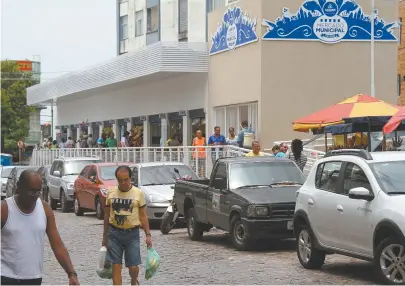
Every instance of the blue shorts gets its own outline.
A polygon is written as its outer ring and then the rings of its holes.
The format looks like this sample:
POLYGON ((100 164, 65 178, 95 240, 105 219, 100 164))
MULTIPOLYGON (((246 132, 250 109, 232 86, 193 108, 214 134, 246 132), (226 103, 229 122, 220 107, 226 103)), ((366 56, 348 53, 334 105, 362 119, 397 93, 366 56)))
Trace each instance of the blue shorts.
POLYGON ((108 228, 107 238, 108 236, 107 245, 107 261, 113 264, 122 264, 123 255, 125 258, 125 267, 136 266, 141 265, 140 244, 140 240, 139 227, 134 228, 130 229, 120 229, 109 225, 108 228))

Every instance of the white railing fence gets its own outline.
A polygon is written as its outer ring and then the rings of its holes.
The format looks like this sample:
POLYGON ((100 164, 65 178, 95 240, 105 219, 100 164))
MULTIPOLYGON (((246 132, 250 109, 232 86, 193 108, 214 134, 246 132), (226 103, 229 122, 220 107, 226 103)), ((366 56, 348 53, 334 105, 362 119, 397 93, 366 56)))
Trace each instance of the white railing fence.
POLYGON ((190 146, 184 147, 180 146, 178 147, 155 147, 125 148, 84 148, 44 149, 34 150, 31 160, 30 165, 35 166, 42 166, 52 164, 53 160, 59 157, 96 157, 100 158, 105 162, 122 162, 135 163, 158 162, 181 162, 189 166, 201 177, 209 177, 213 166, 213 162, 222 157, 234 157, 243 156, 251 150, 230 146, 225 146, 220 148, 210 146, 196 147, 190 146))

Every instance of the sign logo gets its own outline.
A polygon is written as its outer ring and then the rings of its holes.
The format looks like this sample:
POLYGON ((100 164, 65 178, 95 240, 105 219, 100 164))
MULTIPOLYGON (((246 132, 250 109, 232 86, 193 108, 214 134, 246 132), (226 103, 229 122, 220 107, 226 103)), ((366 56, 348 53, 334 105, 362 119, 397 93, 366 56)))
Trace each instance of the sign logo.
POLYGON ((31 72, 32 70, 32 62, 30 61, 16 61, 18 66, 18 68, 20 71, 31 72))
POLYGON ((232 7, 227 10, 224 14, 222 21, 218 26, 216 33, 212 37, 212 45, 210 51, 210 55, 212 55, 223 52, 236 49, 241 46, 249 44, 257 41, 258 37, 256 33, 256 20, 249 18, 247 13, 243 13, 241 9, 237 7, 232 7))
MULTIPOLYGON (((297 13, 291 14, 288 8, 283 8, 283 15, 272 22, 264 19, 263 24, 267 29, 267 32, 263 36, 262 40, 291 40, 314 41, 320 41, 324 43, 332 44, 344 41, 371 41, 371 15, 366 15, 361 7, 353 0, 307 0, 302 4, 297 13)), ((393 32, 394 28, 398 27, 397 22, 387 23, 382 19, 378 17, 378 10, 374 9, 374 37, 375 41, 398 41, 393 32)))

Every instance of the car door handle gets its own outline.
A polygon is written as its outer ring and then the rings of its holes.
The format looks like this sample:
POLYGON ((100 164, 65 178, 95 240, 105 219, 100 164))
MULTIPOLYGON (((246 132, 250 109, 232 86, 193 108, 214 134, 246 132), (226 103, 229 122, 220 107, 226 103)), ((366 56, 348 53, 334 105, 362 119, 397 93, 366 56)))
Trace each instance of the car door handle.
POLYGON ((314 201, 312 199, 308 199, 308 204, 310 205, 314 205, 314 201))
POLYGON ((343 207, 341 205, 337 205, 337 209, 339 212, 343 212, 343 207))

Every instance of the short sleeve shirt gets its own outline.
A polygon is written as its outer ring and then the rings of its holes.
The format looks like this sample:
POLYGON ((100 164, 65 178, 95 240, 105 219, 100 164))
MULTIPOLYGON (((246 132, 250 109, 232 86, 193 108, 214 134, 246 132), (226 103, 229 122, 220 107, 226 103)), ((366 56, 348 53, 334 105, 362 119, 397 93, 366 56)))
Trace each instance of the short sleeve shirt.
POLYGON ((110 206, 109 223, 115 227, 119 228, 126 229, 132 228, 141 225, 139 213, 139 209, 146 206, 146 204, 143 191, 133 186, 128 192, 123 192, 119 190, 118 185, 108 190, 106 201, 106 205, 110 206))
POLYGON ((256 154, 252 151, 250 151, 250 152, 245 155, 245 156, 249 157, 253 156, 251 157, 256 156, 264 156, 264 153, 260 152, 257 154, 256 154))
POLYGON ((117 147, 117 139, 115 138, 107 138, 105 142, 106 146, 109 148, 113 148, 117 147))

